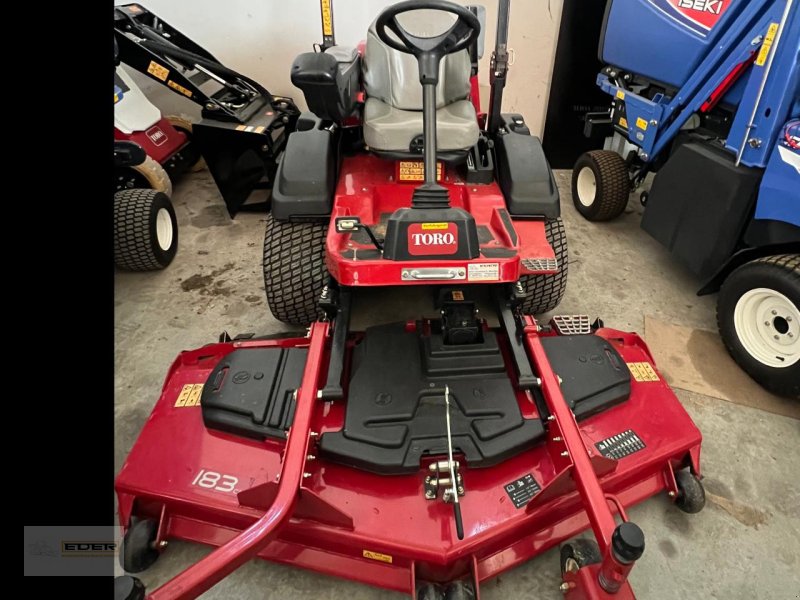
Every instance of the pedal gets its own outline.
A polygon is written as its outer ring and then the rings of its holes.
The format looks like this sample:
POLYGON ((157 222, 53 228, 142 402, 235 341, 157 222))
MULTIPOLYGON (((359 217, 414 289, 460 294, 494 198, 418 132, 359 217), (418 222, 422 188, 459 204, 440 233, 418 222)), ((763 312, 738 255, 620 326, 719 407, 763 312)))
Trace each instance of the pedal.
POLYGON ((557 273, 559 270, 558 262, 556 258, 523 258, 521 261, 522 267, 529 272, 536 272, 557 273))
POLYGON ((556 315, 551 319, 551 324, 559 335, 586 335, 592 332, 589 315, 556 315))

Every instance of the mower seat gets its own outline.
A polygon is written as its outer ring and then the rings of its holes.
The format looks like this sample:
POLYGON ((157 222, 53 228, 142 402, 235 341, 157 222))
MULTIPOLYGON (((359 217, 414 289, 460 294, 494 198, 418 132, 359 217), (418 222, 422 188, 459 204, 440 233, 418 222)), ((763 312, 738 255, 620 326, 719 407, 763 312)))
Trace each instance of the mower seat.
MULTIPOLYGON (((420 154, 421 146, 412 150, 412 141, 416 147, 423 133, 422 92, 417 61, 413 56, 391 48, 378 39, 374 21, 368 32, 363 68, 364 84, 367 96, 364 112, 363 125, 365 143, 374 151, 399 154, 420 154)), ((466 151, 477 143, 479 132, 475 109, 469 98, 471 65, 468 50, 462 51, 442 58, 436 99, 437 113, 437 150, 441 152, 466 151)), ((417 10, 402 16, 403 26, 415 35, 426 36, 436 35, 451 26, 448 15, 440 11, 417 10)))

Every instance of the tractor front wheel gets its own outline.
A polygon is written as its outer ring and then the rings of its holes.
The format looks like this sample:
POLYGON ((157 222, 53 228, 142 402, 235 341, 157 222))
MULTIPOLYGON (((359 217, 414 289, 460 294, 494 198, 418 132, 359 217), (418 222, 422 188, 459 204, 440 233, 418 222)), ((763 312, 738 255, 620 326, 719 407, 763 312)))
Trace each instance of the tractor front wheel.
POLYGON ((717 318, 720 334, 731 356, 752 378, 769 391, 782 396, 800 399, 800 254, 786 254, 760 258, 740 266, 730 274, 723 284, 718 298, 717 318))
POLYGON ((171 263, 177 252, 178 240, 178 232, 176 216, 171 202, 168 196, 161 192, 150 189, 128 189, 117 192, 114 196, 114 260, 119 268, 132 271, 143 271, 163 269, 171 263))
POLYGON ((580 214, 590 221, 607 221, 618 217, 627 208, 631 187, 627 165, 622 157, 613 151, 599 150, 585 153, 579 157, 573 170, 572 181, 572 193, 574 205, 580 214))
POLYGON ((322 314, 318 304, 320 295, 328 277, 327 269, 325 265, 325 241, 327 230, 327 223, 317 222, 285 222, 274 219, 272 215, 267 215, 263 259, 263 270, 266 295, 269 307, 275 318, 286 323, 306 326, 318 319, 322 314))

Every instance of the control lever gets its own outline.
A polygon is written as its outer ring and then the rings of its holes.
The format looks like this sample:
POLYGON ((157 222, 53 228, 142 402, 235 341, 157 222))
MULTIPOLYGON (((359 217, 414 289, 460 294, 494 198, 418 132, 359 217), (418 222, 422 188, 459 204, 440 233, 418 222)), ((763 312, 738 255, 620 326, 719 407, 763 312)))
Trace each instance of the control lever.
POLYGON ((453 458, 453 452, 450 417, 450 403, 449 386, 445 385, 445 392, 446 418, 446 424, 448 451, 448 457, 450 473, 451 491, 451 496, 453 500, 454 514, 457 536, 460 541, 464 538, 463 525, 457 486, 457 480, 455 470, 455 464, 453 458))

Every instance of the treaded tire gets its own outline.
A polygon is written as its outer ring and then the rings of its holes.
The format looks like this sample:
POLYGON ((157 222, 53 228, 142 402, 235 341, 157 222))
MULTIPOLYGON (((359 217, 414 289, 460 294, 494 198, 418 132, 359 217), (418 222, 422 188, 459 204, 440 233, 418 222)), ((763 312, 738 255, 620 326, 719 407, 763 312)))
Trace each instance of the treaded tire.
POLYGON ((325 261, 325 239, 327 231, 327 223, 296 223, 279 221, 268 215, 266 221, 263 261, 263 269, 266 295, 269 308, 276 319, 286 323, 306 326, 322 316, 318 303, 320 295, 328 277, 325 261))
POLYGON ((178 228, 174 209, 168 196, 161 192, 149 189, 130 189, 116 192, 114 196, 114 261, 119 268, 132 271, 143 271, 163 269, 171 263, 177 251, 178 241, 178 228))
POLYGON ((566 543, 560 547, 560 565, 562 576, 567 572, 568 561, 573 560, 577 563, 578 569, 580 569, 591 564, 596 564, 602 562, 602 555, 596 542, 590 539, 578 538, 566 543))
MULTIPOLYGON (((717 323, 721 337, 729 353, 742 369, 764 388, 778 395, 800 399, 800 360, 791 366, 785 367, 770 366, 759 360, 746 349, 741 340, 735 324, 735 313, 737 304, 744 294, 752 290, 762 288, 777 292, 789 299, 796 309, 800 309, 800 254, 783 254, 756 259, 737 268, 725 280, 720 290, 717 305, 717 323)), ((798 340, 798 323, 788 323, 784 321, 782 325, 789 326, 794 338, 798 340)))
POLYGON ((520 277, 520 282, 525 290, 527 295, 521 305, 522 312, 526 314, 537 315, 554 310, 562 300, 566 290, 568 271, 568 249, 566 233, 562 218, 560 218, 545 221, 545 230, 547 239, 553 248, 559 269, 558 273, 550 275, 524 275, 520 277))
POLYGON ((590 221, 607 221, 618 217, 627 207, 631 189, 627 166, 623 158, 613 151, 597 150, 584 153, 579 157, 573 170, 572 181, 572 191, 573 203, 580 214, 590 221), (588 171, 582 175, 583 170, 588 171), (586 181, 582 181, 582 176, 586 181))
POLYGON ((128 168, 140 174, 147 182, 149 188, 164 193, 170 198, 172 194, 172 183, 168 174, 161 165, 148 155, 143 163, 128 168))

